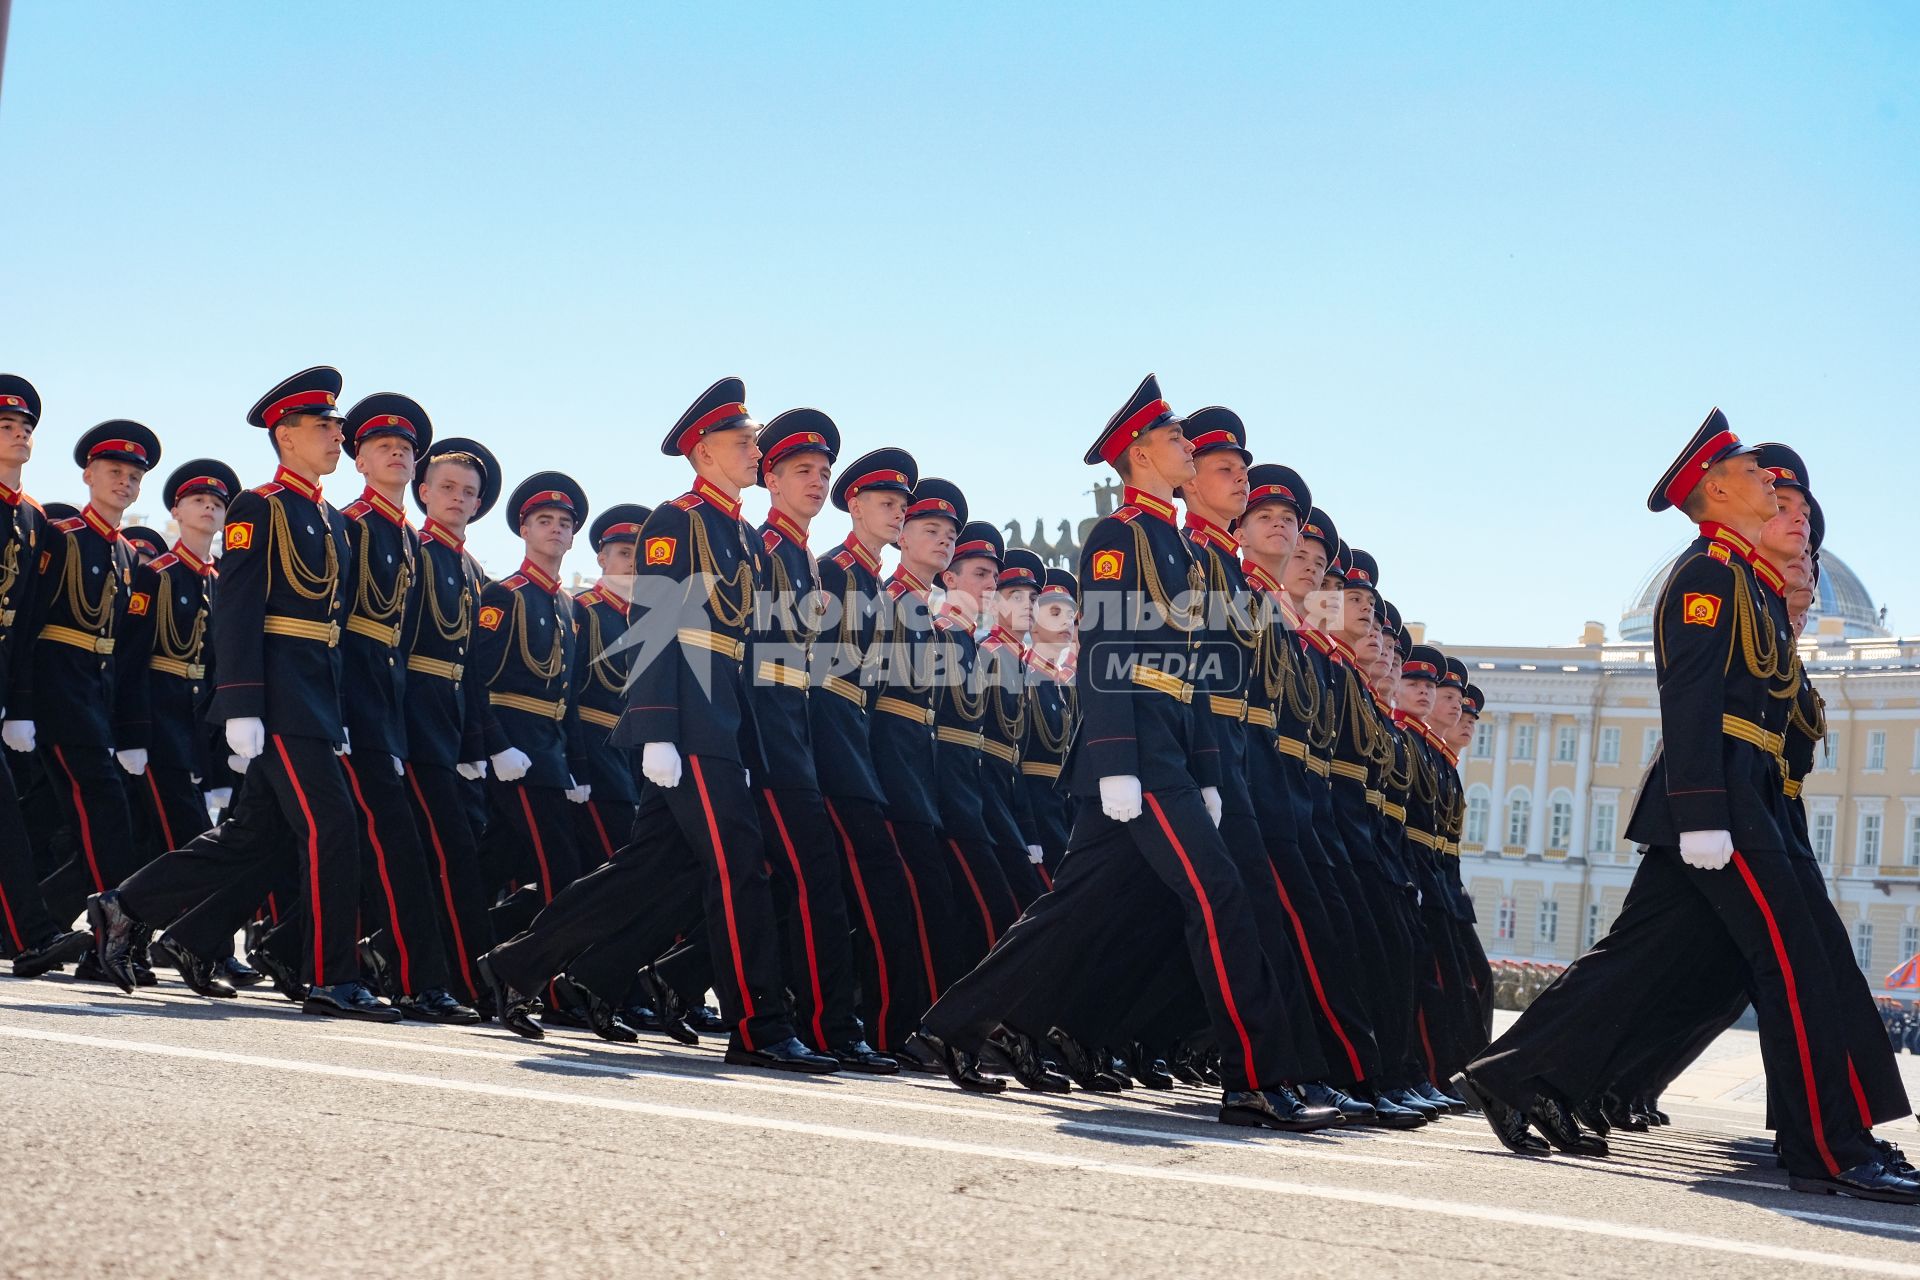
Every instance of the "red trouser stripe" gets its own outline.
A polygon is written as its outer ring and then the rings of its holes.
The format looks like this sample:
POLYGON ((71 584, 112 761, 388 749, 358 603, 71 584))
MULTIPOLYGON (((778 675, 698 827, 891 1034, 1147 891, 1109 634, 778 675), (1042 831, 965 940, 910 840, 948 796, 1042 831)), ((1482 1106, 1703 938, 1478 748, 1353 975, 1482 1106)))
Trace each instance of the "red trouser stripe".
POLYGON ((400 967, 400 983, 404 994, 414 994, 410 970, 410 959, 392 886, 385 852, 372 809, 365 800, 357 773, 350 756, 341 757, 357 805, 363 817, 365 830, 375 856, 377 869, 388 911, 387 921, 394 938, 400 967))
POLYGON ((1837 1174, 1840 1168, 1828 1148, 1812 1065, 1811 1052, 1799 1001, 1796 980, 1784 941, 1776 920, 1757 881, 1742 854, 1735 850, 1732 860, 1763 917, 1782 975, 1797 1046, 1816 1148, 1830 1175, 1837 1174))
POLYGON ((1303 959, 1314 995, 1323 1015, 1341 1044, 1350 1064, 1353 1079, 1357 1082, 1364 1079, 1364 1071, 1356 1050, 1335 1013, 1327 996, 1304 928, 1276 867, 1269 863, 1276 892, 1289 918, 1296 943, 1303 959))
POLYGON ((976 878, 968 862, 957 841, 949 839, 947 843, 965 878, 980 914, 989 947, 998 939, 992 920, 990 912, 976 878))
POLYGON ((295 795, 306 830, 308 884, 313 952, 313 968, 316 986, 330 986, 324 970, 323 955, 324 920, 318 864, 318 835, 311 808, 281 736, 275 733, 273 741, 295 795))
POLYGON ((88 812, 83 789, 67 763, 60 746, 54 745, 53 753, 62 770, 67 774, 78 829, 95 892, 104 893, 107 887, 102 880, 92 837, 88 812))
POLYGON ((824 1052, 828 1047, 824 1031, 823 991, 815 941, 807 881, 772 789, 765 789, 764 794, 780 840, 796 883, 797 901, 808 968, 813 1010, 812 1028, 814 1035, 814 1049, 824 1052))
POLYGON ((596 833, 601 845, 604 859, 610 862, 615 851, 600 814, 598 804, 590 799, 586 805, 596 833))
POLYGON ((533 849, 539 869, 543 902, 551 902, 554 893, 551 874, 538 824, 532 811, 525 783, 516 783, 515 786, 529 839, 533 849))
POLYGON ((434 816, 419 785, 414 770, 408 766, 406 776, 435 854, 439 879, 442 889, 444 906, 461 972, 469 993, 477 997, 478 990, 460 925, 459 914, 455 906, 448 861, 434 816))
POLYGON ((1849 1083, 1855 1098, 1861 1120, 1863 1126, 1870 1129, 1874 1123, 1870 1106, 1865 1094, 1851 1055, 1848 1056, 1849 1083))
POLYGON ((1227 973, 1210 900, 1187 854, 1172 828, 1156 796, 1149 792, 1145 794, 1145 800, 1179 861, 1200 908, 1208 939, 1213 967, 1224 1005, 1241 1045, 1249 1089, 1260 1089, 1250 1037, 1240 1016, 1227 973))
POLYGON ((0 884, 0 911, 4 916, 13 951, 17 953, 26 949, 27 944, 22 938, 4 890, 4 886, 0 884))
POLYGON ((839 837, 865 925, 873 946, 878 986, 877 1027, 873 1028, 876 1044, 883 1052, 888 1048, 887 1023, 890 1004, 890 982, 885 950, 862 874, 854 845, 832 801, 828 799, 823 801, 839 837))
POLYGON ((1034 864, 1036 870, 1040 878, 1048 891, 1052 891, 1053 885, 1052 879, 1043 863, 1041 864, 1034 864))
POLYGON ((908 889, 914 914, 918 943, 924 967, 930 1003, 938 998, 940 991, 935 973, 922 905, 916 881, 909 863, 901 849, 893 824, 889 821, 885 824, 890 841, 899 860, 908 889))
POLYGON ((1429 1081, 1437 1079, 1439 1074, 1429 1035, 1424 1008, 1417 1008, 1417 1024, 1426 1061, 1429 1081))
POLYGON ((748 1022, 754 1015, 753 997, 747 982, 726 855, 698 756, 690 755, 688 759, 705 817, 711 844, 717 864, 725 919, 737 987, 741 998, 743 1017, 738 1029, 744 1047, 750 1051, 754 1049, 748 1022))
POLYGON ((161 829, 166 849, 172 850, 180 847, 175 841, 168 819, 166 807, 159 790, 153 771, 150 766, 145 774, 153 800, 155 817, 161 829))

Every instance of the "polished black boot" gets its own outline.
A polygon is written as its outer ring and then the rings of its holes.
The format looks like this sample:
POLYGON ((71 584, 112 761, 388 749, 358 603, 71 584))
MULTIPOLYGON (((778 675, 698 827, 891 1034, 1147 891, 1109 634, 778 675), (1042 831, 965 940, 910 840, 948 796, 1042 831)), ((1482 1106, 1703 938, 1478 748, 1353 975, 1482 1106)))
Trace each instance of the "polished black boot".
POLYGON ((1454 1076, 1450 1082, 1454 1090, 1472 1105, 1480 1110, 1501 1143, 1516 1154, 1531 1155, 1546 1155, 1550 1153, 1549 1145, 1529 1132, 1527 1119, 1520 1111, 1478 1085, 1470 1076, 1463 1072, 1454 1076))
POLYGON ((1361 1098, 1374 1108, 1376 1115, 1375 1123, 1378 1127, 1401 1130, 1423 1127, 1429 1120, 1423 1112, 1410 1109, 1400 1104, 1384 1094, 1377 1094, 1369 1098, 1361 1098))
POLYGON ((535 1019, 541 1008, 541 1002, 537 997, 521 992, 502 981, 495 974, 488 954, 476 958, 476 966, 482 981, 489 990, 502 1025, 516 1034, 528 1039, 539 1040, 544 1039, 544 1031, 535 1019))
POLYGON ((1920 1182, 1910 1170, 1904 1172, 1885 1155, 1830 1176, 1813 1176, 1789 1175, 1789 1187, 1796 1191, 1820 1194, 1837 1194, 1865 1200, 1902 1204, 1920 1204, 1920 1182))
POLYGON ((759 1049, 748 1049, 736 1037, 730 1040, 723 1059, 730 1064, 813 1074, 826 1074, 836 1072, 840 1065, 835 1058, 815 1052, 794 1036, 759 1049))
POLYGON ((405 1019, 445 1025, 476 1025, 480 1020, 477 1011, 463 1004, 445 988, 432 988, 417 994, 402 996, 393 1003, 405 1019))
POLYGON ((1005 1091, 1005 1080, 988 1076, 981 1071, 977 1056, 942 1039, 922 1026, 907 1042, 907 1052, 938 1063, 951 1082, 963 1090, 976 1093, 995 1094, 1005 1091))
POLYGON ((225 980, 238 989, 253 987, 264 981, 264 975, 236 957, 230 955, 220 959, 215 965, 216 969, 225 980))
POLYGON ((1527 1120, 1557 1149, 1572 1154, 1603 1157, 1609 1153, 1604 1140, 1581 1130, 1570 1109, 1559 1099, 1540 1094, 1526 1111, 1527 1120))
POLYGON ((153 932, 151 926, 135 922, 133 941, 128 954, 128 963, 137 987, 153 987, 159 983, 150 961, 150 945, 153 932))
MULTIPOLYGON (((138 923, 120 906, 120 895, 116 889, 87 898, 86 915, 94 943, 92 957, 100 979, 111 982, 130 995, 136 987, 130 961, 130 953, 139 932, 138 923)), ((83 957, 75 978, 86 978, 86 961, 83 957)))
POLYGON ((856 1073, 874 1075, 896 1075, 901 1069, 901 1065, 896 1058, 880 1052, 863 1040, 857 1040, 849 1044, 831 1047, 829 1054, 838 1061, 842 1069, 856 1073))
POLYGON ((1049 1069, 1032 1037, 1013 1028, 1003 1026, 988 1040, 985 1052, 990 1051, 1005 1062, 1017 1081, 1030 1090, 1037 1092, 1065 1094, 1072 1089, 1067 1076, 1049 1069))
POLYGON ((13 959, 12 972, 14 977, 33 978, 62 969, 66 964, 79 962, 94 949, 93 936, 85 929, 56 933, 50 938, 17 954, 13 959))
POLYGON ((1464 1114, 1468 1109, 1463 1100, 1453 1098, 1441 1092, 1428 1080, 1420 1078, 1410 1088, 1415 1095, 1440 1109, 1442 1114, 1464 1114))
POLYGON ((675 991, 649 967, 639 971, 639 981, 648 1001, 657 1014, 658 1029, 679 1043, 693 1045, 700 1043, 699 1033, 688 1021, 684 1007, 675 991))
POLYGON ((1612 1127, 1597 1100, 1589 1099, 1571 1109, 1575 1119, 1584 1127, 1603 1139, 1608 1135, 1612 1127))
POLYGON ((307 985, 292 967, 284 963, 266 946, 248 951, 247 959, 250 964, 265 975, 275 991, 284 998, 295 1003, 303 1003, 307 994, 307 985))
POLYGON ((1298 1092, 1304 1102, 1314 1106, 1331 1107, 1339 1113, 1343 1124, 1354 1126, 1376 1125, 1379 1118, 1376 1108, 1370 1104, 1353 1097, 1335 1086, 1322 1082, 1309 1082, 1299 1087, 1298 1092))
POLYGON ((1122 1091, 1122 1084, 1101 1068, 1099 1060, 1082 1045, 1058 1026, 1048 1029, 1045 1038, 1055 1051, 1057 1058, 1074 1085, 1091 1092, 1116 1093, 1122 1091))
POLYGON ((1219 1117, 1222 1123, 1246 1127, 1259 1127, 1291 1132, 1309 1132, 1341 1124, 1340 1112, 1333 1107, 1309 1105, 1285 1085, 1277 1085, 1263 1090, 1229 1091, 1223 1094, 1219 1117))
POLYGON ((1608 1093, 1601 1096, 1598 1103, 1598 1109, 1611 1126, 1628 1132, 1645 1132, 1649 1126, 1645 1117, 1634 1112, 1624 1100, 1613 1094, 1608 1093))
POLYGON ((213 964, 199 957, 170 937, 163 936, 151 944, 151 950, 163 956, 167 964, 176 969, 187 986, 197 994, 207 998, 226 999, 237 998, 239 992, 219 975, 213 964))
POLYGON ((1164 1090, 1173 1088, 1176 1081, 1163 1060, 1154 1055, 1141 1043, 1136 1041, 1129 1044, 1123 1056, 1128 1072, 1137 1083, 1149 1089, 1164 1090))
POLYGON ((400 1010, 382 1001, 362 982, 355 980, 326 986, 311 986, 302 1005, 302 1012, 341 1019, 383 1023, 397 1023, 404 1017, 400 1010))

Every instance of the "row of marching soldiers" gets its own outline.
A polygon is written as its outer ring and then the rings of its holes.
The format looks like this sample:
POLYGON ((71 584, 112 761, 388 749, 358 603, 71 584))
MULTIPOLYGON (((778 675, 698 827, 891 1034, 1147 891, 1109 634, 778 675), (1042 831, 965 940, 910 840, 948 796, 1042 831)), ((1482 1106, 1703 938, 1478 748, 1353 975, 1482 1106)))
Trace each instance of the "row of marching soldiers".
POLYGON ((530 476, 505 501, 526 554, 516 573, 489 580, 463 543, 504 489, 497 461, 476 440, 435 439, 424 408, 386 392, 339 412, 340 374, 322 366, 285 379, 249 411, 279 462, 271 482, 249 490, 220 462, 189 462, 165 486, 181 541, 147 564, 117 526, 161 450, 151 430, 123 419, 87 431, 75 448, 90 502, 75 518, 51 522, 18 492, 40 405, 23 378, 0 381, 0 479, 9 502, 6 742, 45 777, 59 820, 34 824, 13 792, 0 797, 0 887, 16 974, 68 965, 133 991, 162 963, 207 997, 264 979, 311 1013, 366 1019, 584 1027, 609 1040, 724 1033, 729 1062, 805 1072, 942 1070, 964 1088, 1220 1085, 1222 1120, 1295 1130, 1341 1123, 1410 1127, 1466 1105, 1439 1086, 1486 1043, 1492 987, 1457 870, 1463 797, 1454 764, 1481 707, 1460 663, 1410 639, 1368 553, 1348 548, 1295 471, 1254 461, 1239 417, 1220 407, 1175 415, 1149 377, 1088 450, 1126 483, 1125 504, 1091 530, 1076 574, 1048 567, 969 515, 965 494, 889 446, 842 466, 836 424, 812 408, 754 422, 739 379, 721 379, 687 409, 661 445, 694 471, 689 492, 651 509, 625 503, 592 520, 582 487, 556 471, 530 476), (560 588, 561 560, 585 528, 604 572, 578 597, 560 588), (344 450, 368 482, 362 499, 338 511, 319 492, 344 450), (808 528, 829 500, 852 521, 846 543, 816 557, 808 528), (222 757, 238 777, 215 825, 205 816, 222 757), (742 493, 760 485, 772 509, 757 529, 742 519, 742 493), (245 964, 231 941, 250 922, 245 964))

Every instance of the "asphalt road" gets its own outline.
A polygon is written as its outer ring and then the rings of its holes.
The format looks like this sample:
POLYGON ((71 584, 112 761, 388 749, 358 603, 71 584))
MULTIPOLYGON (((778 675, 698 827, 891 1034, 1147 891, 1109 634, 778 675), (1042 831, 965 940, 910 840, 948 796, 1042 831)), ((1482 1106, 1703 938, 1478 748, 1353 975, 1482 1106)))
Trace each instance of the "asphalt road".
MULTIPOLYGON (((1213 1122, 1213 1097, 1193 1088, 1109 1098, 968 1097, 935 1078, 800 1078, 726 1067, 717 1044, 690 1050, 651 1038, 626 1049, 566 1030, 531 1044, 496 1028, 371 1027, 310 1018, 265 990, 215 1005, 171 983, 131 996, 66 980, 1 981, 0 1276, 476 1276, 757 1274, 1084 1277, 1159 1275, 1750 1277, 1836 1270, 1920 1278, 1920 1210, 1788 1193, 1762 1138, 1752 1035, 1733 1031, 1668 1095, 1674 1128, 1618 1138, 1607 1161, 1509 1156, 1476 1116, 1451 1118, 1411 1134, 1250 1135, 1213 1122)), ((1911 1122, 1889 1136, 1920 1150, 1911 1122)))

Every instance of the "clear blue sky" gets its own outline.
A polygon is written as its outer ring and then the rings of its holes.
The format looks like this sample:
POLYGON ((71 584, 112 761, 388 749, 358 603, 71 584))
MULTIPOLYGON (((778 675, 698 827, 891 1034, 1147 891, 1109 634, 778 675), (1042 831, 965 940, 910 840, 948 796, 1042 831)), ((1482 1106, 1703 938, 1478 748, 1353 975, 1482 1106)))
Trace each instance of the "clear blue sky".
MULTIPOLYGON (((1224 402, 1247 419, 1257 456, 1296 465, 1351 540, 1379 555, 1386 593, 1443 641, 1564 643, 1591 617, 1610 625, 1646 568, 1686 535, 1680 516, 1646 514, 1643 495, 1709 406, 1720 403, 1742 435, 1800 446, 1830 516, 1830 542, 1905 630, 1920 630, 1920 576, 1908 540, 1920 365, 1920 11, 1908 5, 1132 7, 547 4, 152 4, 15 0, 0 120, 1 367, 34 377, 49 404, 29 488, 42 499, 74 496, 71 440, 98 419, 130 415, 159 430, 171 461, 211 452, 264 480, 268 447, 241 415, 274 380, 312 362, 339 365, 349 396, 398 389, 423 401, 440 432, 484 438, 516 479, 548 465, 577 475, 596 504, 677 495, 687 470, 656 450, 672 419, 716 376, 741 374, 758 416, 813 403, 836 417, 851 452, 903 443, 995 520, 1089 513, 1088 439, 1149 369, 1181 408, 1224 402)), ((497 515, 475 541, 495 569, 516 555, 497 515)), ((359 477, 340 474, 328 493, 350 499, 359 477)))

